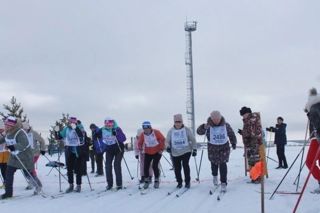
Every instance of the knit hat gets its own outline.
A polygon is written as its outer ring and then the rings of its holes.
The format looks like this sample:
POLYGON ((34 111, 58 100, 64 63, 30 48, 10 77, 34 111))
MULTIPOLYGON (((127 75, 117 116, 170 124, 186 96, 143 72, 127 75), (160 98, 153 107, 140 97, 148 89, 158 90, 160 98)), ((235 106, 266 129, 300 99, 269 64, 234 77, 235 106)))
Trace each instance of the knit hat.
POLYGON ((316 88, 311 88, 309 91, 309 96, 316 96, 317 95, 317 91, 316 88))
POLYGON ((70 123, 78 124, 77 123, 77 118, 75 117, 69 117, 69 119, 68 119, 70 123))
POLYGON ((212 111, 210 115, 211 119, 217 118, 221 119, 222 116, 220 112, 218 111, 212 111))
POLYGON ((144 121, 142 124, 142 128, 145 129, 151 128, 151 122, 149 121, 144 121))
POLYGON ((183 119, 181 114, 175 114, 174 117, 174 122, 179 121, 182 123, 183 123, 183 119))
POLYGON ((13 116, 8 116, 10 117, 7 117, 5 121, 5 125, 10 126, 15 126, 17 123, 17 118, 13 116))
POLYGON ((242 116, 247 113, 252 113, 251 109, 249 107, 243 106, 240 111, 240 115, 242 116))
POLYGON ((110 117, 106 117, 104 120, 105 127, 106 126, 113 126, 114 122, 114 119, 110 117))

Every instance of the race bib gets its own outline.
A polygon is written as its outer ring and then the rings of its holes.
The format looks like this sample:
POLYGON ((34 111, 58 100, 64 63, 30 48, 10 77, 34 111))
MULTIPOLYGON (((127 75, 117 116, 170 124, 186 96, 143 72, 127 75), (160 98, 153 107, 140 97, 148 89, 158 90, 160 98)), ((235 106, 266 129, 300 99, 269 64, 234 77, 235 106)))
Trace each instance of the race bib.
POLYGON ((65 143, 66 146, 79 146, 80 144, 80 140, 75 130, 73 129, 69 129, 68 127, 67 131, 65 143))
POLYGON ((0 154, 2 152, 6 152, 8 150, 5 149, 6 145, 4 144, 0 144, 0 154))
POLYGON ((228 142, 228 139, 226 127, 225 125, 221 126, 210 127, 210 143, 216 145, 220 145, 224 144, 228 142))
POLYGON ((147 147, 154 147, 158 145, 159 143, 157 140, 155 135, 153 131, 150 135, 145 135, 144 133, 144 138, 146 148, 147 147))
POLYGON ((9 139, 6 137, 5 139, 7 147, 8 146, 15 145, 16 143, 15 137, 14 139, 9 139))
POLYGON ((183 128, 178 130, 173 130, 171 136, 171 144, 172 148, 177 149, 182 149, 188 146, 189 145, 188 142, 186 131, 186 130, 187 129, 183 128))
POLYGON ((105 143, 105 144, 110 146, 111 145, 116 144, 116 137, 111 134, 111 132, 104 130, 102 131, 103 143, 105 143))

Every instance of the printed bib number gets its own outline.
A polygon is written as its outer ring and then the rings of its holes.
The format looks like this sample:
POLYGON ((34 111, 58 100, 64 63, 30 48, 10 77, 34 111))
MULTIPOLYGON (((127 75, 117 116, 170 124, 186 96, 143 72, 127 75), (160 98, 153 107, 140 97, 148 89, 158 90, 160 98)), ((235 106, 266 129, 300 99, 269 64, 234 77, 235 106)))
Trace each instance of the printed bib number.
POLYGON ((64 145, 69 146, 79 146, 80 144, 80 140, 75 130, 71 129, 73 130, 70 130, 68 129, 66 140, 66 144, 64 145))
POLYGON ((182 149, 188 146, 188 142, 186 132, 186 131, 184 128, 180 130, 173 130, 172 133, 171 138, 172 148, 177 149, 182 149))
POLYGON ((210 143, 216 145, 221 145, 227 143, 228 139, 227 132, 225 124, 224 126, 210 127, 210 143))
POLYGON ((147 147, 154 147, 158 145, 159 143, 156 138, 154 133, 151 134, 147 136, 148 135, 144 135, 145 145, 147 147))

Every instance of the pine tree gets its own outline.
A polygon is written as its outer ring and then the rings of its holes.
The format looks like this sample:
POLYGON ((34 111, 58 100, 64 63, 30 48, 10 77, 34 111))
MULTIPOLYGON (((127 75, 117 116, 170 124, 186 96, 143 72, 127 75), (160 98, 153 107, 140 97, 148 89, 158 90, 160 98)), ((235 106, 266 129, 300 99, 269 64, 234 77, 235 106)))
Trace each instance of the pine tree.
POLYGON ((1 115, 3 119, 5 119, 9 116, 13 116, 21 119, 22 121, 22 122, 27 120, 27 115, 22 113, 24 112, 24 111, 21 105, 21 103, 17 103, 17 101, 15 97, 13 96, 11 99, 10 104, 3 104, 4 109, 8 112, 7 113, 1 112, 0 113, 0 117, 1 115))
POLYGON ((49 139, 48 137, 49 144, 48 151, 49 149, 49 154, 52 154, 56 152, 54 151, 62 151, 64 148, 64 144, 58 140, 55 139, 55 129, 54 131, 55 126, 58 126, 61 131, 67 124, 69 116, 69 114, 66 114, 62 113, 62 118, 55 122, 55 125, 50 127, 49 132, 49 139))

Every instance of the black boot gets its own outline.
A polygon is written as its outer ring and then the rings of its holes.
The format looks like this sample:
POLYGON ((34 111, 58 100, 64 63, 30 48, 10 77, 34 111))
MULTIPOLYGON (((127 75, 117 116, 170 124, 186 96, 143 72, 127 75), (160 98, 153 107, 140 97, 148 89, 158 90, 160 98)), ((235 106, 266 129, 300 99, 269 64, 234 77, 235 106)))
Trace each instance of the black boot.
POLYGON ((65 192, 66 193, 68 193, 73 192, 74 186, 73 184, 70 184, 69 187, 65 192))
POLYGON ((1 199, 5 199, 12 198, 12 195, 10 195, 6 193, 5 193, 1 195, 1 199))

